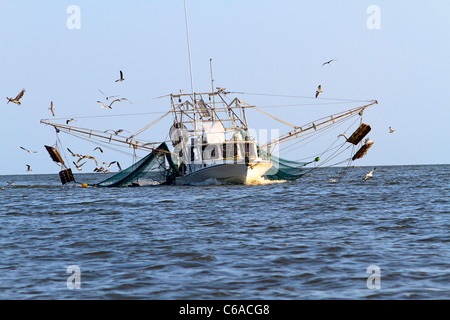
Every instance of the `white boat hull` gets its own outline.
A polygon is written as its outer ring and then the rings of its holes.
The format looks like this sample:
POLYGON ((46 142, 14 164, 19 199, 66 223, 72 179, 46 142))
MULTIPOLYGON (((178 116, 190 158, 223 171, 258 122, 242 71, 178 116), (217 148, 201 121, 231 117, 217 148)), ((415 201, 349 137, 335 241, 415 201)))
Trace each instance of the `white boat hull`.
POLYGON ((217 181, 221 183, 232 184, 244 184, 247 182, 259 179, 272 167, 272 163, 268 161, 261 161, 259 162, 251 163, 248 165, 244 163, 220 164, 205 167, 186 175, 177 177, 175 179, 175 185, 190 185, 217 181))

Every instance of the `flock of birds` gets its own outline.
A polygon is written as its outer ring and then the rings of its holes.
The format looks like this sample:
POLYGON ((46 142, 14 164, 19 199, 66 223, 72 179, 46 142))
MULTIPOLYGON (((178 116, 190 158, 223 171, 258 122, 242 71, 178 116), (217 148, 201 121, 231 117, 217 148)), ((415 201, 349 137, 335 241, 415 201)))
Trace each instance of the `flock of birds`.
MULTIPOLYGON (((118 161, 113 161, 109 163, 105 162, 101 163, 106 166, 98 167, 98 162, 96 158, 92 156, 88 155, 82 155, 72 152, 68 147, 67 149, 71 154, 74 157, 78 158, 78 160, 73 162, 78 171, 82 171, 82 167, 86 162, 79 164, 83 159, 93 160, 96 165, 94 172, 100 172, 109 173, 112 165, 115 164, 118 166, 119 170, 123 170, 122 169, 118 161)), ((112 98, 117 98, 111 101, 110 103, 105 105, 105 103, 101 101, 97 101, 101 106, 101 108, 107 108, 112 109, 112 104, 116 102, 129 101, 125 98, 118 98, 118 96, 109 96, 107 95, 99 89, 100 93, 105 97, 106 101, 108 101, 112 98)), ((7 103, 11 102, 16 104, 20 106, 21 102, 20 101, 26 91, 23 89, 15 98, 11 98, 7 97, 7 103)), ((368 172, 363 180, 365 181, 373 177, 373 172, 377 169, 375 168, 368 172)), ((315 94, 315 98, 318 98, 319 95, 324 93, 321 85, 320 84, 317 89, 315 94)), ((104 132, 112 131, 116 135, 124 131, 123 129, 115 130, 109 129, 104 132)), ((120 69, 120 77, 114 82, 121 82, 125 80, 122 72, 120 69)), ((332 58, 331 60, 324 62, 321 67, 328 65, 337 60, 332 58)), ((54 107, 53 101, 51 101, 50 110, 53 116, 55 116, 54 107)), ((37 152, 25 148, 21 146, 20 148, 30 153, 37 153, 37 152)), ((32 171, 30 164, 26 164, 27 170, 25 171, 29 172, 32 171)), ((76 121, 75 119, 66 119, 66 124, 76 121)), ((390 127, 389 128, 389 133, 394 133, 397 131, 390 127)), ((97 147, 93 150, 99 150, 103 153, 102 147, 97 147)), ((11 185, 13 183, 7 182, 11 185)))
MULTIPOLYGON (((74 153, 68 148, 67 148, 71 155, 78 158, 77 162, 73 161, 73 163, 78 170, 78 171, 82 171, 82 167, 86 162, 79 164, 80 160, 86 159, 93 160, 96 165, 94 172, 98 172, 109 173, 112 165, 115 163, 121 172, 122 169, 118 161, 113 161, 109 163, 105 162, 101 163, 105 166, 98 167, 98 162, 96 158, 92 156, 88 155, 82 155, 74 153)), ((6 97, 7 101, 7 104, 11 102, 21 106, 21 101, 26 91, 25 89, 22 89, 20 93, 14 98, 6 97)), ((100 104, 102 108, 107 108, 112 109, 112 104, 116 102, 129 101, 127 102, 133 103, 125 98, 117 98, 106 105, 101 100, 96 102, 100 104)), ((51 100, 49 109, 53 117, 55 115, 54 103, 51 100)), ((125 80, 123 73, 120 69, 120 77, 114 82, 121 82, 125 80)), ((21 149, 31 154, 37 153, 37 151, 30 150, 22 146, 20 146, 21 149)), ((99 90, 105 97, 108 102, 110 99, 119 96, 107 96, 103 91, 99 90)), ((114 130, 110 129, 104 132, 113 131, 117 135, 125 129, 114 130)), ((26 172, 31 172, 32 170, 30 165, 26 163, 26 172)), ((75 119, 66 119, 66 124, 76 121, 75 119)), ((103 154, 103 149, 100 147, 96 147, 93 151, 98 150, 103 154)), ((11 186, 13 185, 12 181, 7 183, 11 186)))
MULTIPOLYGON (((364 182, 365 181, 373 177, 373 172, 377 169, 375 168, 365 174, 364 182)), ((319 85, 317 89, 315 94, 315 98, 318 98, 319 94, 323 94, 324 92, 321 85, 319 85)), ((322 67, 326 65, 330 65, 332 62, 337 61, 336 59, 332 59, 327 61, 322 64, 322 67)), ((394 133, 397 131, 390 127, 389 128, 389 133, 394 133)), ((346 140, 347 138, 345 134, 341 134, 337 137, 342 136, 343 136, 346 140)), ((364 170, 359 167, 357 168, 359 168, 364 171, 364 170)), ((357 166, 353 166, 354 168, 357 166)))

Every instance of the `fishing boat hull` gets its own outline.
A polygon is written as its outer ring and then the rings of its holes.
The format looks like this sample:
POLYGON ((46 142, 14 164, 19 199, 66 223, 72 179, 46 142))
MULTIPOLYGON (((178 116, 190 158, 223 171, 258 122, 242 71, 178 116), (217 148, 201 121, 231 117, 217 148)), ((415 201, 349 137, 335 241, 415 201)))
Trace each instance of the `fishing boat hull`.
POLYGON ((239 163, 227 164, 228 163, 214 165, 202 168, 187 175, 176 177, 175 181, 175 185, 190 185, 220 182, 218 183, 233 184, 244 184, 248 182, 260 179, 272 166, 271 161, 259 161, 257 162, 247 164, 243 163, 239 163))

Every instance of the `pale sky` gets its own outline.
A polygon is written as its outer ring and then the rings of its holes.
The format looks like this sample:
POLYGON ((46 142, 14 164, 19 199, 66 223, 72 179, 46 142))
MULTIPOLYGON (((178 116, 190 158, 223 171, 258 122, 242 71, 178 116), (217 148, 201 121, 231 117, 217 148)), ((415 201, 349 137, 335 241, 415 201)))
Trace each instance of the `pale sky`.
MULTIPOLYGON (((286 0, 273 1, 255 0, 187 0, 194 84, 196 91, 207 91, 211 89, 209 60, 213 59, 214 84, 238 92, 307 96, 313 95, 319 83, 325 90, 323 97, 362 100, 378 99, 378 104, 366 110, 364 120, 373 127, 369 137, 376 143, 359 165, 450 164, 450 105, 445 94, 450 86, 450 38, 450 1, 308 1, 286 0), (331 59, 337 60, 322 69, 322 63, 331 59), (389 135, 390 125, 398 131, 389 135)), ((132 100, 133 104, 122 104, 112 114, 143 113, 138 119, 126 116, 105 118, 112 129, 138 130, 170 109, 169 99, 151 100, 156 97, 191 89, 183 1, 102 1, 47 1, 1 0, 0 5, 0 28, 2 37, 0 87, 2 103, 0 110, 0 175, 25 174, 27 164, 31 164, 34 173, 57 173, 60 169, 51 160, 43 145, 55 145, 56 136, 53 128, 39 123, 41 119, 52 118, 49 110, 50 100, 54 102, 56 117, 100 116, 96 118, 80 118, 74 125, 96 127, 108 110, 100 109, 97 100, 104 100, 98 89, 109 95, 120 95, 132 100), (15 97, 24 87, 27 91, 21 100, 22 106, 7 102, 6 97, 15 97), (73 18, 72 4, 79 8, 79 20, 73 18), (123 70, 125 79, 122 83, 113 82, 119 77, 119 70, 123 70), (39 152, 35 154, 26 153, 20 146, 39 152)), ((289 108, 263 109, 298 125, 314 120, 307 105, 293 111, 289 108)), ((90 153, 95 145, 61 134, 62 146, 90 153)), ((284 105, 286 101, 248 95, 244 100, 255 105, 284 105)), ((163 140, 170 126, 167 122, 148 131, 148 139, 163 140)), ((132 157, 118 154, 124 168, 132 163, 132 157)), ((111 157, 107 161, 117 160, 111 157)))

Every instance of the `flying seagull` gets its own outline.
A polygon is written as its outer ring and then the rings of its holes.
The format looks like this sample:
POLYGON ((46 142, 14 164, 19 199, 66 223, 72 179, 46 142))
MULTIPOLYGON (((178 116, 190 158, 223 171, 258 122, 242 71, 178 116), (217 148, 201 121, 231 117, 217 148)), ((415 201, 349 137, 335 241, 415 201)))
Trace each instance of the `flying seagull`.
POLYGON ((327 65, 325 64, 330 64, 332 62, 337 60, 334 59, 332 59, 326 62, 324 62, 322 66, 327 65))
POLYGON ((108 108, 112 109, 111 105, 107 105, 106 107, 102 101, 98 101, 96 102, 101 104, 101 108, 108 108))
MULTIPOLYGON (((372 177, 373 176, 373 172, 377 169, 375 168, 368 173, 366 175, 364 179, 364 181, 365 181, 372 177)), ((361 168, 356 166, 352 166, 355 168, 356 167, 363 171, 363 172, 365 171, 361 168)))
POLYGON ((106 100, 109 100, 111 98, 116 97, 118 96, 108 96, 99 89, 98 90, 105 96, 106 100))
POLYGON ((323 93, 323 91, 321 87, 321 85, 319 85, 318 87, 318 91, 317 89, 315 97, 317 98, 320 93, 323 93))
POLYGON ((120 78, 115 81, 116 82, 121 82, 125 80, 123 77, 123 73, 124 72, 120 71, 120 78))
POLYGON ((393 133, 397 130, 395 130, 390 127, 389 128, 389 133, 393 133))
POLYGON ((66 149, 71 153, 73 157, 82 157, 82 155, 78 154, 76 154, 73 152, 68 148, 66 149))
POLYGON ((96 147, 95 149, 94 147, 94 151, 98 149, 99 149, 101 153, 103 153, 103 149, 100 147, 96 147))
POLYGON ((73 161, 74 164, 78 170, 78 171, 82 171, 82 168, 81 167, 87 162, 84 162, 80 165, 79 165, 73 161))
POLYGON ((373 169, 367 174, 366 175, 364 179, 364 181, 372 177, 373 176, 373 172, 377 169, 375 168, 373 169))
POLYGON ((27 171, 32 171, 31 166, 27 164, 26 163, 27 169, 27 171))
POLYGON ((108 108, 112 109, 112 104, 118 101, 118 102, 122 102, 124 100, 128 100, 125 98, 120 98, 113 100, 110 104, 105 106, 105 104, 103 102, 99 101, 96 102, 99 103, 100 103, 102 108, 108 108))
POLYGON ((8 100, 7 104, 8 103, 11 102, 15 103, 19 105, 21 105, 21 102, 19 101, 23 96, 25 92, 25 89, 22 89, 22 90, 14 99, 6 97, 8 100))
POLYGON ((109 131, 113 131, 115 135, 117 135, 122 132, 124 131, 129 132, 129 131, 122 129, 115 130, 111 129, 109 129, 103 132, 107 133, 109 131))
POLYGON ((108 164, 109 163, 103 162, 103 164, 107 166, 108 169, 112 166, 110 165, 117 164, 118 167, 121 172, 122 169, 118 161, 112 161, 112 162, 108 164))
POLYGON ((49 109, 51 112, 53 116, 55 116, 53 103, 51 100, 50 108, 49 109))
POLYGON ((25 148, 21 146, 20 147, 20 148, 28 152, 29 153, 38 153, 36 151, 32 151, 25 148))
POLYGON ((70 120, 66 120, 66 124, 70 124, 68 123, 73 122, 76 120, 72 119, 68 119, 70 120))
POLYGON ((339 133, 338 138, 341 136, 343 136, 347 141, 348 139, 346 135, 347 134, 340 134, 339 133))

